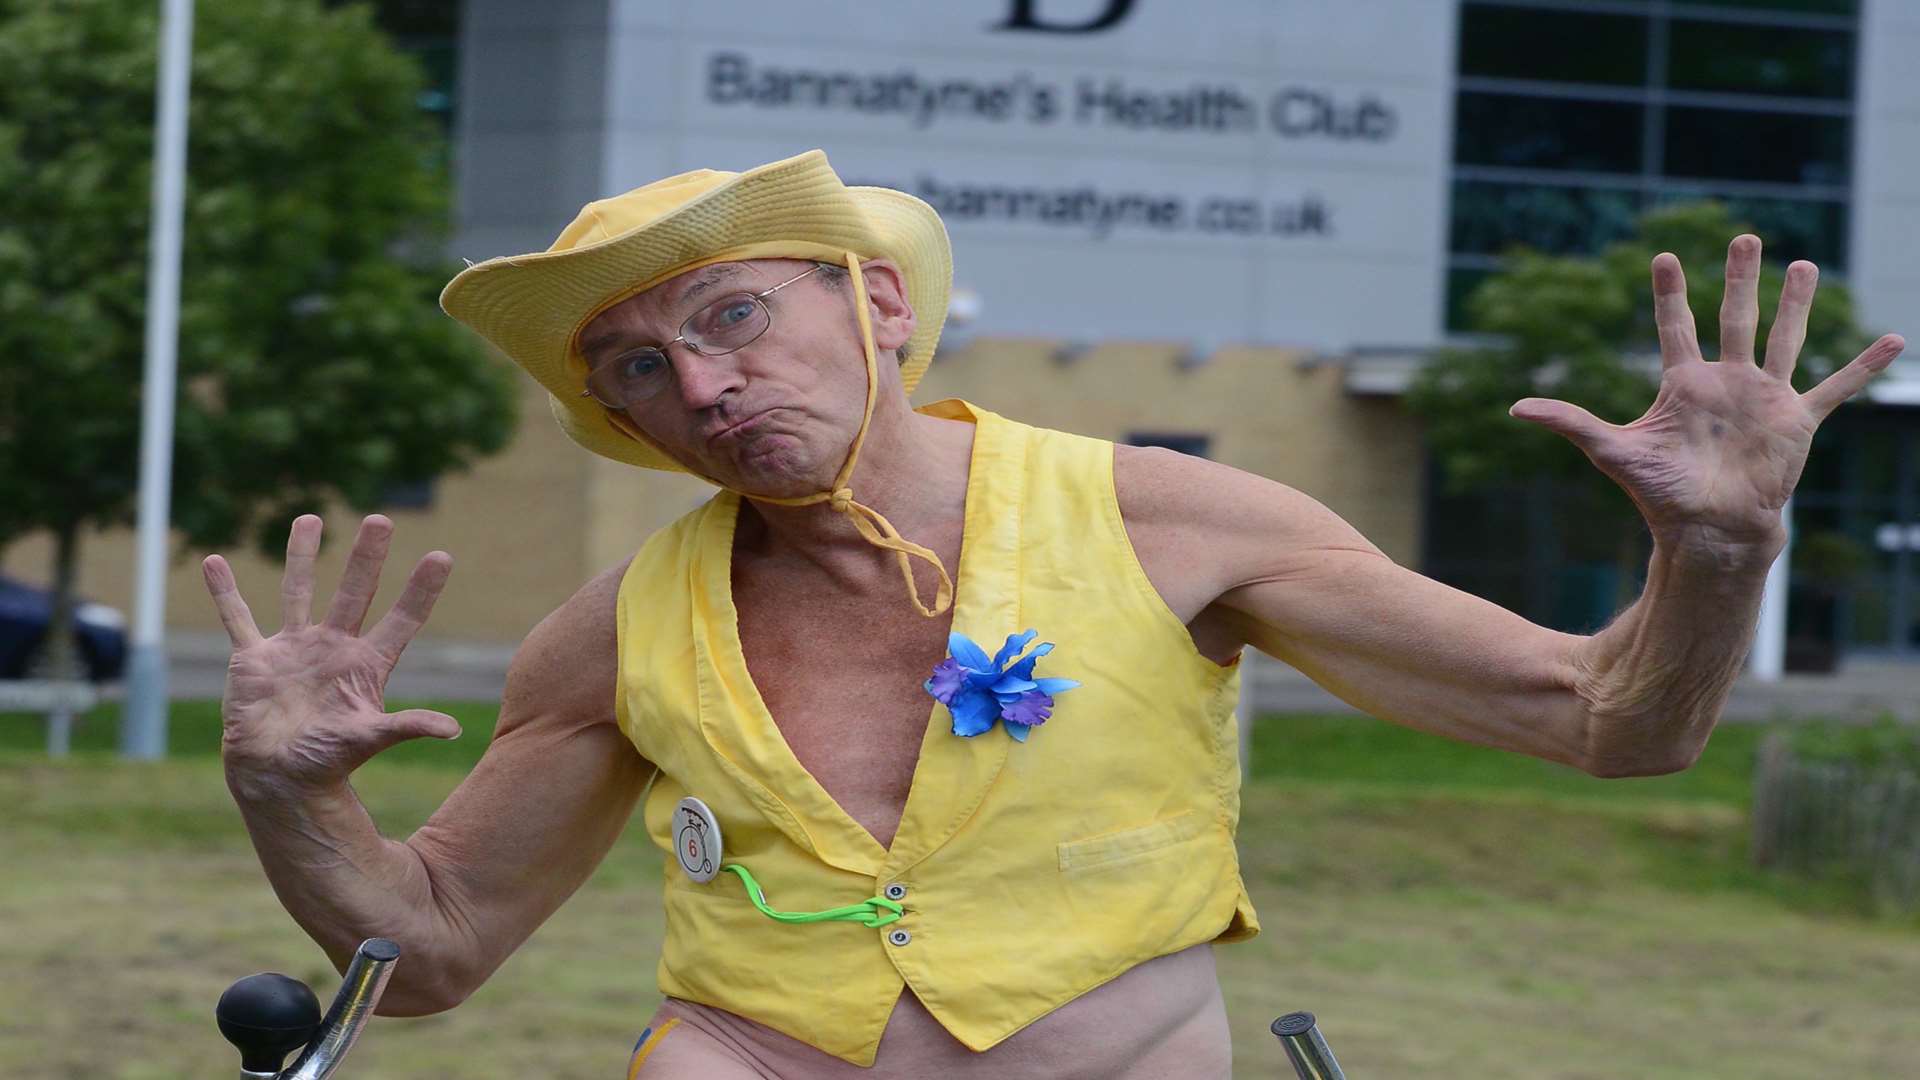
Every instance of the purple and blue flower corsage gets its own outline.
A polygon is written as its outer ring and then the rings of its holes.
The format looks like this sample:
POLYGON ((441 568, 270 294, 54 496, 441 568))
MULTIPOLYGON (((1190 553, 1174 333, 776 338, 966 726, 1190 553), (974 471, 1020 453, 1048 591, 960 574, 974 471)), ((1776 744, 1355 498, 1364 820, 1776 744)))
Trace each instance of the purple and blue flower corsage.
POLYGON ((938 664, 924 686, 928 693, 951 710, 954 734, 971 738, 991 729, 996 719, 1003 721, 1010 736, 1017 741, 1026 742, 1030 728, 1049 719, 1056 695, 1081 685, 1077 680, 1033 677, 1034 663, 1053 649, 1053 643, 1042 643, 1017 660, 1013 659, 1038 635, 1031 629, 1009 636, 999 652, 990 659, 982 648, 960 633, 949 634, 949 657, 938 664))

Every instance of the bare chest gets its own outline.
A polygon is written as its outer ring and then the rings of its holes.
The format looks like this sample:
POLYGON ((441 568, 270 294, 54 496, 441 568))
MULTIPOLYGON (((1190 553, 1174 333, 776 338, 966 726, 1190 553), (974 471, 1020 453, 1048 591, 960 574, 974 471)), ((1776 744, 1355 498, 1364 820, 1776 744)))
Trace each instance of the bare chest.
POLYGON ((740 636, 748 669, 773 720, 795 757, 846 813, 870 832, 883 848, 890 845, 903 813, 919 753, 935 704, 922 685, 945 654, 951 615, 929 619, 909 607, 899 578, 867 595, 854 595, 827 582, 737 569, 735 579, 740 636))

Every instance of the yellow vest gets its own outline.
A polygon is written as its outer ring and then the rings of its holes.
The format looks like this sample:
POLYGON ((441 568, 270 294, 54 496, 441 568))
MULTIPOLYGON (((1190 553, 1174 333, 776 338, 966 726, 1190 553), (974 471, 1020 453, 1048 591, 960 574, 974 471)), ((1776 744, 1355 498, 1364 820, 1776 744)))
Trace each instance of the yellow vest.
POLYGON ((625 575, 618 598, 619 726, 660 772, 641 811, 652 841, 670 854, 673 808, 688 794, 708 804, 722 828, 725 862, 745 865, 781 911, 817 911, 858 903, 900 884, 903 917, 885 928, 844 921, 789 925, 763 916, 733 873, 698 884, 667 858, 660 991, 743 1015, 857 1065, 869 1066, 904 982, 960 1043, 982 1052, 1049 1012, 1143 962, 1202 942, 1247 940, 1259 929, 1236 862, 1239 779, 1235 717, 1239 669, 1207 660, 1143 573, 1125 534, 1114 489, 1110 443, 1015 423, 961 401, 941 401, 921 411, 976 423, 952 628, 994 653, 1009 634, 1032 628, 1057 649, 1039 661, 1037 675, 1079 680, 1023 744, 999 725, 974 738, 955 736, 947 708, 934 702, 902 819, 889 849, 848 816, 793 755, 752 682, 743 656, 731 590, 731 556, 740 497, 727 491, 646 541, 625 575))

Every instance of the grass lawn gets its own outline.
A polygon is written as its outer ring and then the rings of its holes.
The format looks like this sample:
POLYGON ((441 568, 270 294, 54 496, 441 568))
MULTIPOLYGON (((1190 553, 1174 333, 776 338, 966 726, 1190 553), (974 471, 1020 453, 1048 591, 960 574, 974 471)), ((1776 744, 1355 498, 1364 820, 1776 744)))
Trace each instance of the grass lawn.
MULTIPOLYGON (((1745 866, 1745 798, 1757 728, 1724 727, 1697 768, 1670 778, 1601 782, 1540 762, 1429 739, 1361 718, 1272 717, 1258 727, 1240 835, 1244 873, 1265 927, 1257 940, 1217 950, 1244 1078, 1289 1074, 1265 1026, 1282 1011, 1312 1009, 1350 1075, 1514 1078, 1920 1076, 1920 923, 1873 915, 1857 890, 1773 880, 1745 866)), ((50 764, 34 719, 0 716, 0 919, 0 1078, 191 1078, 234 1075, 237 1061, 212 1025, 212 1004, 231 979, 262 969, 288 972, 330 998, 338 977, 277 904, 256 863, 219 774, 216 707, 186 702, 172 717, 174 758, 146 766, 115 761, 110 721, 95 715, 78 728, 73 759, 50 764)), ((632 1041, 657 1002, 659 857, 630 830, 592 880, 472 1000, 442 1017, 377 1021, 341 1077, 619 1077, 632 1041)), ((428 816, 484 747, 492 710, 455 706, 468 732, 460 741, 406 745, 359 772, 355 784, 388 835, 404 835, 428 816)))

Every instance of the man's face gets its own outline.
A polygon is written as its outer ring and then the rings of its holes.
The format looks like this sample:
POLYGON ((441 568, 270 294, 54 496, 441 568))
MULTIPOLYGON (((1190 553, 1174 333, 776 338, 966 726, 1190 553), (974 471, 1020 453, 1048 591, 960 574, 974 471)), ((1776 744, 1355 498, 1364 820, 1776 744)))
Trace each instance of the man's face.
MULTIPOLYGON (((578 340, 589 369, 625 362, 642 346, 665 347, 671 377, 654 396, 628 403, 625 413, 675 459, 737 491, 775 497, 804 496, 830 487, 863 417, 867 387, 864 358, 846 269, 817 271, 764 297, 771 324, 756 340, 724 356, 697 354, 683 342, 668 346, 691 316, 717 302, 760 293, 808 270, 812 264, 799 260, 769 259, 717 264, 687 272, 613 306, 586 324, 578 340)), ((889 261, 866 264, 880 394, 900 390, 899 372, 886 353, 908 341, 915 322, 898 271, 889 261)))

